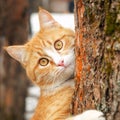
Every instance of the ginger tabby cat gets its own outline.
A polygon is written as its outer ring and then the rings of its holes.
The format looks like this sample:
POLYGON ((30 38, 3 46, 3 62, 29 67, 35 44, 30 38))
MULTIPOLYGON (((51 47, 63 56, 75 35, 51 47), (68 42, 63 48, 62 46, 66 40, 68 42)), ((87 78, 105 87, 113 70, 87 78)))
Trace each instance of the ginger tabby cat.
POLYGON ((89 110, 79 115, 72 117, 70 117, 70 106, 74 89, 74 82, 73 77, 75 64, 74 47, 74 33, 72 30, 64 28, 60 24, 56 22, 49 12, 41 8, 40 8, 39 12, 40 26, 40 31, 29 41, 24 45, 14 46, 9 46, 5 48, 6 50, 9 54, 11 56, 22 64, 25 69, 28 76, 33 82, 41 88, 41 95, 36 109, 34 114, 32 118, 32 120, 105 120, 105 119, 102 112, 94 110, 89 110))

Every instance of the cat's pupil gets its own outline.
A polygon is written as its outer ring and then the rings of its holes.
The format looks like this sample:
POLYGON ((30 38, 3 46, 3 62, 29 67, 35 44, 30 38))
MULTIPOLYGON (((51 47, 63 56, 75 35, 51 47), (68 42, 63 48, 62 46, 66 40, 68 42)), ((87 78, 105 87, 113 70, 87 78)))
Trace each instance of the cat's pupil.
POLYGON ((61 40, 57 40, 54 44, 55 49, 57 50, 61 50, 63 46, 63 42, 61 40))
POLYGON ((39 60, 39 64, 42 66, 46 66, 49 62, 50 61, 46 58, 42 58, 39 60))

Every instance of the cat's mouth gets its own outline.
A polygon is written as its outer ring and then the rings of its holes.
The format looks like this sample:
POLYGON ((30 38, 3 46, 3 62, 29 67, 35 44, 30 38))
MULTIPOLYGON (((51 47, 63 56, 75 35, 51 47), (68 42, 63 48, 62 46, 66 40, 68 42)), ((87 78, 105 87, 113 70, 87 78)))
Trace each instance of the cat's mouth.
POLYGON ((56 67, 63 68, 67 68, 71 66, 72 64, 70 62, 69 64, 65 64, 60 66, 60 65, 56 67))
POLYGON ((65 80, 60 83, 55 87, 58 87, 64 85, 65 83, 71 81, 69 80, 74 79, 74 72, 72 75, 65 80))

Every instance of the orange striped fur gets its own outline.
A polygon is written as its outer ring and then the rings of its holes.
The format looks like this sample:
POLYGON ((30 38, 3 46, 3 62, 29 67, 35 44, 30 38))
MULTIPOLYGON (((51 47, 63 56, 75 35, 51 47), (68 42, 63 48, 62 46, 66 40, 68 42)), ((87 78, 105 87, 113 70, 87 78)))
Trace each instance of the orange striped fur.
POLYGON ((65 87, 60 90, 59 90, 52 95, 46 96, 41 96, 39 100, 39 102, 34 115, 32 119, 33 120, 65 120, 69 115, 70 117, 70 107, 71 101, 73 90, 71 87, 67 86, 68 87, 65 87))

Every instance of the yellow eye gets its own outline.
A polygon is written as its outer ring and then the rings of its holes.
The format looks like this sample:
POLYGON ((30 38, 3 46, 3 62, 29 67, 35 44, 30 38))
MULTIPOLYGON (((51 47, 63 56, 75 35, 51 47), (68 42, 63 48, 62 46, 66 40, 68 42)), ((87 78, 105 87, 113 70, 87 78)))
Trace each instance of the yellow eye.
POLYGON ((39 64, 42 66, 46 66, 49 62, 50 61, 46 58, 42 58, 39 60, 39 64))
POLYGON ((55 49, 57 50, 61 50, 63 46, 63 42, 61 40, 57 40, 54 44, 55 49))

